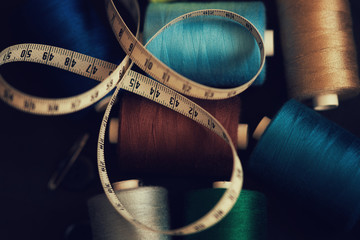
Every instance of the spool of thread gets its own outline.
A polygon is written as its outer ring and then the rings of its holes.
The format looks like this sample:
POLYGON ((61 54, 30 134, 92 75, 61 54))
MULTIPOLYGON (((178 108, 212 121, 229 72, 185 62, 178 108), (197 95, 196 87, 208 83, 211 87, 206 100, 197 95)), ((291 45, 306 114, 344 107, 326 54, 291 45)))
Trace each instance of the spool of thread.
MULTIPOLYGON (((7 18, 11 19, 11 27, 8 28, 8 32, 2 36, 2 43, 7 47, 15 44, 24 43, 42 43, 76 51, 81 53, 107 61, 115 63, 120 63, 124 55, 113 34, 108 22, 105 9, 103 2, 96 1, 76 0, 71 1, 53 0, 48 1, 34 0, 29 1, 25 1, 12 9, 7 11, 13 13, 7 18)), ((83 92, 97 85, 98 81, 66 72, 62 70, 49 67, 40 64, 18 63, 4 66, 4 76, 13 83, 21 90, 27 93, 42 97, 47 97, 51 98, 72 96, 83 92), (19 84, 17 79, 27 79, 19 84), (33 81, 27 81, 30 77, 33 81)))
POLYGON ((293 207, 300 209, 317 222, 341 231, 351 229, 359 219, 360 213, 360 139, 323 117, 318 113, 294 100, 289 100, 271 121, 265 120, 268 124, 263 133, 258 143, 251 155, 248 165, 248 171, 270 190, 278 194, 284 202, 288 200, 293 203, 293 207))
MULTIPOLYGON (((246 124, 240 123, 237 128, 237 142, 236 142, 238 151, 239 150, 244 150, 247 148, 248 144, 248 124, 246 124)), ((117 144, 119 139, 119 118, 111 118, 109 122, 109 127, 108 136, 109 142, 113 144, 117 144)))
MULTIPOLYGON (((255 191, 243 189, 237 202, 232 210, 223 220, 211 228, 196 234, 190 235, 185 237, 186 240, 203 240, 216 240, 220 239, 227 240, 263 240, 267 239, 267 213, 266 198, 262 193, 255 191)), ((192 222, 191 221, 205 214, 222 195, 226 189, 222 186, 218 187, 214 186, 214 188, 195 190, 191 192, 186 196, 184 209, 186 221, 192 222)))
MULTIPOLYGON (((260 55, 256 42, 247 29, 231 21, 226 20, 213 16, 208 16, 189 19, 178 23, 167 29, 151 42, 147 47, 150 52, 174 70, 195 81, 210 86, 224 88, 228 88, 238 86, 247 82, 253 77, 258 70, 260 65, 260 55)), ((147 8, 145 16, 143 35, 145 43, 164 25, 180 15, 193 11, 203 9, 222 9, 232 11, 250 20, 264 37, 266 22, 265 8, 262 2, 186 2, 184 3, 178 2, 172 3, 150 3, 147 8)), ((263 84, 265 77, 265 67, 253 84, 259 85, 263 84)))
MULTIPOLYGON (((121 239, 136 240, 140 239, 159 240, 166 240, 171 239, 166 235, 160 234, 137 228, 130 223, 119 214, 113 207, 104 193, 93 197, 88 200, 88 208, 93 236, 93 240, 116 240, 121 239)), ((125 183, 125 189, 123 189, 124 184, 116 184, 120 185, 120 189, 114 185, 114 189, 118 197, 130 213, 141 222, 155 228, 164 230, 169 229, 168 198, 166 189, 159 187, 136 187, 136 183, 134 186, 134 179, 128 184, 125 183)))
POLYGON ((351 97, 359 93, 360 89, 357 65, 355 44, 353 38, 352 21, 348 0, 321 0, 317 1, 295 0, 277 0, 281 37, 282 48, 285 62, 288 91, 291 98, 295 98, 302 101, 311 99, 315 110, 327 110, 338 106, 338 99, 351 97))
MULTIPOLYGON (((205 176, 215 179, 219 178, 224 179, 230 176, 232 165, 232 157, 228 147, 220 138, 191 120, 185 118, 179 114, 157 104, 137 96, 123 94, 119 115, 118 150, 118 159, 119 169, 128 174, 152 174, 157 176, 172 177, 177 176, 200 177, 205 176)), ((262 3, 244 3, 241 7, 236 4, 224 3, 226 6, 210 3, 205 6, 201 3, 189 3, 182 5, 178 2, 173 5, 150 4, 147 10, 144 26, 144 37, 145 41, 166 23, 175 17, 187 12, 197 9, 212 8, 220 8, 233 10, 240 9, 239 13, 248 17, 252 16, 251 21, 256 25, 261 27, 260 32, 264 33, 265 25, 264 7, 262 3), (163 22, 161 18, 167 18, 163 22)), ((211 86, 214 78, 219 83, 226 83, 221 86, 228 85, 229 79, 235 79, 233 74, 216 64, 216 69, 223 69, 216 74, 209 77, 207 67, 202 65, 207 53, 195 51, 197 58, 190 54, 186 57, 193 62, 187 62, 180 70, 167 62, 185 62, 178 57, 179 43, 171 48, 166 48, 167 55, 160 55, 160 59, 180 73, 194 80, 201 79, 211 86), (196 79, 189 76, 191 72, 195 73, 196 79), (197 57, 203 59, 198 62, 197 57)), ((210 101, 194 100, 212 114, 223 124, 230 134, 232 141, 237 143, 237 137, 247 134, 237 134, 240 111, 240 99, 236 97, 231 99, 219 101, 210 101)), ((208 35, 211 28, 232 29, 237 28, 241 36, 248 35, 250 40, 243 46, 247 54, 251 55, 255 48, 254 40, 247 31, 231 22, 221 21, 215 18, 206 20, 210 28, 199 35, 198 31, 195 31, 195 40, 208 35)), ((183 23, 179 23, 168 29, 173 29, 155 39, 153 46, 158 46, 156 42, 167 39, 173 44, 172 38, 183 34, 177 30, 183 23)), ((218 49, 218 44, 214 45, 214 38, 219 36, 212 32, 211 41, 199 42, 194 45, 212 49, 218 49)), ((230 35, 223 49, 234 51, 232 46, 237 45, 230 41, 231 38, 237 39, 238 35, 230 35)), ((195 29, 203 25, 196 22, 184 23, 193 30, 186 33, 188 37, 193 34, 195 29)), ((186 38, 181 40, 182 50, 188 51, 186 44, 193 45, 192 39, 186 38)), ((215 58, 229 59, 234 60, 233 56, 217 51, 218 55, 211 55, 215 58)), ((248 74, 250 70, 241 69, 248 74)), ((231 65, 226 63, 225 69, 231 65)), ((243 38, 241 42, 246 42, 243 38)), ((232 65, 232 69, 237 68, 232 65)))
MULTIPOLYGON (((130 93, 124 93, 120 103, 118 135, 118 165, 121 172, 128 176, 137 177, 140 176, 131 174, 141 174, 141 176, 148 174, 152 174, 155 176, 172 177, 177 176, 202 177, 202 176, 226 179, 230 176, 232 167, 232 156, 229 146, 220 138, 209 130, 190 119, 187 118, 178 113, 156 103, 130 93)), ((237 134, 240 111, 240 99, 237 97, 225 100, 217 101, 196 100, 199 104, 207 110, 218 120, 219 120, 228 131, 233 142, 237 142, 237 134)))
POLYGON ((177 1, 175 0, 151 0, 148 2, 157 3, 171 2, 177 1))

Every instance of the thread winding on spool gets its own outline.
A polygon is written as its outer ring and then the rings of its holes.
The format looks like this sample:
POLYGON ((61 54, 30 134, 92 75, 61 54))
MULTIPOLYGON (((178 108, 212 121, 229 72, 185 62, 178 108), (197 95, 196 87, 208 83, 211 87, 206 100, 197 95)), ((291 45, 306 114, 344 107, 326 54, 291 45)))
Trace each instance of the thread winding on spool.
MULTIPOLYGON (((119 123, 114 123, 118 126, 118 144, 117 148, 118 152, 118 163, 119 169, 125 173, 142 174, 150 174, 168 176, 187 176, 202 177, 200 176, 227 178, 231 172, 231 152, 226 143, 217 136, 194 121, 166 108, 144 98, 128 93, 124 93, 122 97, 119 114, 119 123)), ((237 134, 240 111, 240 100, 237 96, 226 100, 216 101, 197 100, 195 101, 211 113, 215 118, 219 120, 228 131, 233 142, 237 142, 237 134)), ((196 111, 196 109, 189 109, 189 111, 196 111)))
POLYGON ((281 40, 285 61, 288 89, 290 97, 300 100, 313 100, 313 105, 315 110, 327 110, 338 106, 338 99, 351 97, 359 93, 360 89, 357 65, 355 45, 353 40, 352 21, 348 0, 322 0, 318 1, 294 0, 277 0, 281 36, 281 40))
MULTIPOLYGON (((10 17, 12 21, 12 26, 7 34, 3 34, 2 41, 5 44, 10 45, 27 42, 42 43, 69 49, 94 57, 114 63, 119 63, 125 56, 114 37, 108 22, 102 1, 94 1, 76 0, 72 1, 52 0, 46 2, 39 0, 31 0, 19 5, 10 17)), ((27 93, 38 96, 53 98, 76 95, 95 86, 99 82, 77 75, 70 74, 64 71, 46 67, 40 64, 32 64, 24 63, 21 67, 22 71, 18 71, 18 65, 14 66, 5 66, 3 73, 6 77, 6 79, 10 79, 16 86, 18 79, 27 79, 30 77, 42 84, 34 84, 34 81, 22 81, 19 85, 19 90, 24 89, 27 93), (11 74, 6 74, 8 69, 11 74)), ((75 61, 70 64, 76 64, 75 61)))
MULTIPOLYGON (((111 142, 118 142, 119 166, 124 172, 140 174, 149 173, 168 176, 201 176, 226 178, 230 172, 230 153, 225 143, 209 131, 204 129, 191 120, 142 98, 124 94, 122 100, 118 123, 110 122, 114 129, 119 129, 118 134, 114 131, 110 131, 111 142), (138 115, 147 117, 138 119, 138 115)), ((157 37, 147 48, 154 53, 154 48, 162 49, 161 45, 165 40, 174 45, 165 47, 167 54, 154 54, 175 70, 194 80, 199 80, 210 86, 228 86, 241 84, 237 80, 241 78, 246 82, 252 77, 250 66, 256 73, 256 65, 254 61, 259 61, 255 42, 246 29, 216 18, 206 18, 207 23, 194 21, 176 24, 157 37), (221 36, 226 35, 223 48, 218 51, 219 45, 215 40, 220 36, 212 30, 226 29, 221 36), (217 74, 209 74, 209 68, 212 63, 217 74), (188 52, 179 56, 179 45, 181 41, 182 50, 188 52), (205 52, 193 48, 189 49, 186 44, 202 48, 205 52), (188 36, 181 39, 175 41, 174 37, 181 35, 188 36), (226 64, 220 65, 214 60, 218 58, 226 64), (244 63, 245 68, 239 68, 239 63, 244 63), (238 57, 233 55, 234 51, 240 52, 238 57), (209 35, 209 39, 205 41, 203 36, 209 35), (205 25, 210 27, 200 31, 205 25), (242 44, 241 49, 233 49, 242 44), (187 32, 184 28, 188 28, 192 31, 187 32), (176 64, 182 65, 177 69, 176 64), (235 79, 237 82, 229 83, 235 79), (212 62, 209 66, 206 62, 212 62)), ((159 29, 169 21, 183 13, 198 9, 211 8, 218 8, 229 9, 244 15, 260 27, 260 32, 264 35, 265 23, 265 10, 262 3, 207 3, 204 7, 202 3, 149 4, 146 14, 144 32, 145 42, 159 29)), ((247 148, 247 127, 238 127, 240 106, 239 97, 226 100, 211 102, 195 100, 218 119, 225 127, 229 131, 232 141, 237 142, 240 148, 247 148)), ((193 108, 187 111, 195 111, 193 108)))
MULTIPOLYGON (((137 187, 136 180, 126 181, 114 184, 112 185, 119 187, 116 194, 129 211, 140 221, 151 226, 162 229, 169 229, 168 202, 167 204, 168 198, 166 189, 159 187, 137 187)), ((167 240, 171 238, 169 236, 160 234, 137 228, 130 223, 117 213, 104 194, 100 194, 93 197, 88 200, 88 208, 93 236, 93 240, 143 239, 156 240, 167 240)))
MULTIPOLYGON (((256 46, 256 43, 247 29, 240 27, 229 21, 224 21, 215 17, 208 17, 205 19, 199 16, 198 18, 186 20, 169 28, 150 43, 147 47, 154 55, 174 70, 195 81, 209 86, 226 88, 233 87, 246 83, 254 76, 258 69, 260 64, 259 52, 256 46)), ((145 43, 163 26, 174 18, 191 11, 203 9, 221 9, 230 10, 250 20, 257 28, 264 38, 265 27, 266 21, 264 4, 260 2, 192 2, 178 3, 150 3, 146 11, 143 35, 145 43)), ((265 77, 265 68, 253 84, 258 85, 263 84, 265 77)), ((271 32, 267 37, 271 44, 271 32)))
POLYGON ((249 161, 249 171, 270 189, 290 200, 298 207, 311 215, 312 219, 316 218, 323 222, 331 225, 334 229, 347 230, 351 229, 359 219, 360 215, 360 139, 323 117, 319 114, 294 100, 289 100, 271 121, 265 120, 265 125, 268 124, 252 154, 249 161))
MULTIPOLYGON (((248 124, 239 124, 237 128, 237 148, 240 150, 246 149, 248 145, 248 124)), ((119 143, 118 142, 119 136, 119 119, 117 118, 111 118, 109 124, 109 129, 108 134, 109 132, 108 138, 110 143, 115 144, 119 143)))
POLYGON ((151 0, 148 2, 158 3, 171 2, 177 1, 175 0, 151 0))
MULTIPOLYGON (((188 240, 197 239, 216 240, 220 239, 229 240, 265 240, 267 235, 267 215, 266 198, 262 193, 255 191, 243 189, 237 202, 232 210, 220 223, 209 229, 193 235, 186 236, 185 239, 188 240)), ((215 182, 213 185, 214 189, 203 189, 190 192, 186 197, 185 205, 187 209, 184 209, 186 220, 190 221, 198 217, 207 212, 223 193, 227 187, 228 182, 215 182), (206 199, 206 201, 201 201, 201 199, 206 199)))

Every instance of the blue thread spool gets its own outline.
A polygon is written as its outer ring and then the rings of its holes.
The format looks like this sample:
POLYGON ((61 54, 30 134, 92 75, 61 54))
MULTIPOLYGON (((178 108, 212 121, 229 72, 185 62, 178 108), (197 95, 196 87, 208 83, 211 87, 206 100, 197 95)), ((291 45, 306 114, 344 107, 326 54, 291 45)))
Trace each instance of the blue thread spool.
POLYGON ((359 219, 360 209, 360 139, 323 117, 319 114, 294 100, 290 100, 286 103, 267 127, 249 159, 248 170, 269 188, 292 202, 303 211, 312 215, 312 219, 317 219, 339 230, 350 230, 359 219))
MULTIPOLYGON (((124 56, 124 54, 114 37, 107 19, 103 1, 67 0, 68 1, 59 0, 53 0, 47 1, 33 0, 27 1, 17 7, 9 10, 12 14, 7 18, 11 19, 11 27, 8 27, 9 32, 4 36, 3 41, 4 47, 20 43, 41 43, 56 46, 75 51, 108 61, 115 63, 119 63, 124 56)), ((83 92, 97 85, 97 81, 61 70, 39 64, 18 63, 3 67, 10 70, 5 72, 5 76, 11 84, 15 84, 19 89, 27 93, 42 97, 56 98, 72 96, 83 92), (22 82, 18 84, 18 79, 28 79, 22 82)))
MULTIPOLYGON (((189 19, 176 24, 164 32, 150 43, 147 48, 159 59, 176 71, 197 82, 210 86, 224 88, 234 87, 245 83, 251 79, 255 74, 259 67, 260 63, 259 51, 253 38, 247 30, 236 23, 215 17, 198 17, 193 19, 189 19)), ((223 9, 232 11, 250 20, 257 28, 263 37, 264 36, 266 20, 265 8, 262 2, 191 2, 181 3, 150 3, 146 11, 143 35, 145 43, 163 26, 174 18, 191 11, 203 9, 223 9)), ((265 77, 265 68, 253 84, 260 85, 264 83, 265 77)))

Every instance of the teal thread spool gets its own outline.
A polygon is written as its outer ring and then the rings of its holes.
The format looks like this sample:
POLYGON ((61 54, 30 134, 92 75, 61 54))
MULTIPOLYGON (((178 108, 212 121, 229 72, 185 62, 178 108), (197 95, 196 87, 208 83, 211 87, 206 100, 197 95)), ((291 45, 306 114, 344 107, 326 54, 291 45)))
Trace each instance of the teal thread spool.
MULTIPOLYGON (((216 240, 220 239, 225 240, 265 240, 267 237, 267 216, 266 197, 261 193, 256 191, 246 190, 243 189, 238 200, 231 212, 220 222, 211 228, 196 234, 187 236, 183 239, 190 240, 216 240)), ((196 190, 191 192, 186 196, 185 205, 186 209, 184 211, 186 220, 190 221, 205 214, 216 202, 222 195, 226 189, 215 188, 213 189, 206 189, 196 190)))
MULTIPOLYGON (((223 88, 234 87, 247 82, 253 77, 258 69, 260 62, 259 53, 255 41, 249 32, 244 28, 239 25, 232 22, 214 17, 199 17, 195 19, 189 19, 176 24, 164 32, 150 43, 147 48, 159 59, 176 71, 197 82, 210 86, 223 88)), ((223 9, 232 11, 250 20, 258 29, 260 33, 264 36, 266 21, 264 4, 260 2, 190 2, 182 3, 179 2, 175 3, 150 3, 146 11, 143 34, 145 43, 163 26, 173 19, 185 13, 202 9, 223 9)), ((265 77, 264 69, 254 83, 255 85, 259 85, 263 84, 265 77)))
MULTIPOLYGON (((105 195, 106 194, 101 194, 95 196, 88 200, 88 206, 93 236, 93 240, 116 240, 120 239, 133 240, 145 239, 154 240, 170 240, 169 236, 156 233, 136 227, 123 218, 113 207, 105 195)), ((159 187, 140 187, 133 189, 129 189, 117 191, 117 195, 126 208, 141 222, 155 228, 164 230, 169 229, 169 225, 168 204, 167 205, 168 195, 166 189, 159 187)))
POLYGON ((314 220, 341 231, 352 229, 359 219, 360 211, 360 139, 323 117, 319 114, 294 100, 289 100, 272 120, 266 129, 251 156, 248 165, 249 172, 253 175, 271 191, 277 193, 278 198, 285 202, 291 202, 293 207, 300 209, 314 220))

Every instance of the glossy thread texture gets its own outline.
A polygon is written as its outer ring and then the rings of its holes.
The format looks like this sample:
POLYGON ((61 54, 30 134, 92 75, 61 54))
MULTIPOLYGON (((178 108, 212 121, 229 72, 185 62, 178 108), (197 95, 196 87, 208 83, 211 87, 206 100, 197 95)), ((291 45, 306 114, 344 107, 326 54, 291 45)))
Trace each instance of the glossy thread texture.
MULTIPOLYGON (((264 195, 259 192, 243 189, 237 202, 229 214, 220 222, 213 227, 197 234, 191 235, 185 237, 186 240, 236 240, 263 240, 267 239, 267 218, 266 199, 264 195)), ((211 208, 224 193, 225 189, 202 189, 193 191, 186 196, 185 207, 184 211, 186 216, 187 221, 195 220, 210 210, 211 208)))
MULTIPOLYGON (((37 43, 55 46, 75 51, 94 57, 117 64, 123 59, 124 54, 116 40, 106 16, 105 7, 103 1, 67 0, 53 0, 49 1, 31 0, 19 5, 17 9, 11 9, 13 22, 9 33, 4 37, 4 41, 8 44, 6 47, 16 44, 23 43, 37 43)), ((90 79, 40 64, 18 63, 4 67, 10 68, 9 74, 5 71, 6 77, 9 78, 9 82, 13 83, 12 79, 31 79, 31 81, 24 81, 20 84, 19 89, 37 96, 55 98, 71 96, 81 93, 95 86, 98 82, 90 79)), ((76 61, 70 63, 76 65, 76 61)))
MULTIPOLYGON (((174 25, 166 30, 149 44, 147 48, 158 58, 170 67, 181 74, 195 81, 209 86, 225 88, 238 86, 247 82, 255 75, 260 65, 260 55, 258 47, 255 40, 245 27, 230 20, 213 16, 198 17, 185 20, 174 25)), ((253 23, 263 37, 264 35, 266 21, 265 8, 262 2, 230 2, 194 3, 187 2, 185 3, 150 3, 146 11, 144 26, 144 44, 164 25, 180 15, 193 11, 203 9, 222 9, 232 11, 246 18, 253 23)), ((263 84, 265 77, 265 68, 253 84, 259 85, 263 84)))
POLYGON ((289 96, 301 100, 311 99, 316 96, 332 93, 336 93, 342 98, 346 98, 355 95, 360 91, 360 87, 358 74, 355 43, 354 44, 351 14, 349 4, 347 0, 320 0, 316 1, 298 0, 278 0, 277 2, 279 17, 281 40, 285 63, 289 96))
MULTIPOLYGON (((105 194, 101 194, 93 197, 88 200, 88 206, 93 236, 93 240, 141 239, 158 240, 167 240, 171 238, 169 236, 148 231, 148 230, 141 229, 133 225, 121 216, 110 203, 105 194)), ((140 188, 118 191, 116 194, 125 207, 136 219, 143 223, 158 229, 165 230, 169 229, 169 219, 168 198, 168 194, 166 189, 159 187, 140 187, 140 188)))
POLYGON ((320 220, 329 224, 338 229, 351 229, 359 218, 360 212, 360 139, 323 117, 319 114, 294 100, 289 100, 273 119, 261 138, 253 152, 249 162, 249 171, 269 188, 279 193, 284 197, 282 201, 288 200, 293 201, 295 206, 300 208, 320 220))

